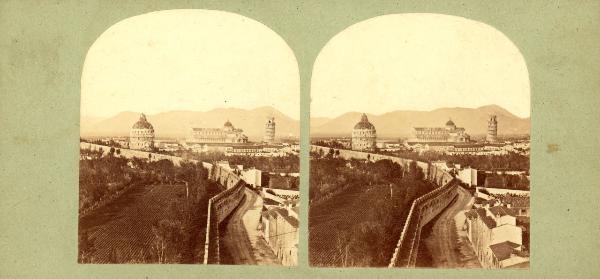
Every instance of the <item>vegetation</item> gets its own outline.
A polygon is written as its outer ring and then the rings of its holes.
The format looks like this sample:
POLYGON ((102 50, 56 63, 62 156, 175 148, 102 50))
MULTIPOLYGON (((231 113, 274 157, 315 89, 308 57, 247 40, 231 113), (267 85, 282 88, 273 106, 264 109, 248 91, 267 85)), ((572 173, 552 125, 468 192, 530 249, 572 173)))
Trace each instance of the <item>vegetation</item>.
POLYGON ((184 161, 179 167, 167 160, 149 162, 145 159, 126 159, 118 156, 120 150, 111 148, 106 156, 102 156, 102 151, 81 150, 80 173, 80 211, 88 214, 80 214, 79 231, 79 261, 83 263, 190 263, 197 262, 202 258, 206 221, 208 199, 220 191, 218 185, 207 180, 209 172, 199 164, 184 161))
POLYGON ((432 190, 434 185, 424 180, 424 173, 413 161, 406 170, 400 165, 389 160, 382 160, 375 162, 339 159, 333 152, 322 157, 317 157, 311 160, 310 172, 310 213, 309 217, 310 235, 309 244, 311 252, 310 261, 312 265, 323 266, 386 266, 393 252, 411 203, 416 198, 432 190))
POLYGON ((180 157, 187 159, 191 159, 208 162, 223 161, 228 161, 230 164, 241 165, 245 167, 254 167, 263 171, 278 172, 295 173, 299 172, 299 157, 295 155, 291 155, 283 157, 262 157, 240 156, 226 156, 221 152, 215 152, 197 153, 185 150, 174 152, 168 152, 168 154, 180 157))
POLYGON ((421 154, 410 151, 397 151, 395 152, 378 152, 380 153, 414 160, 427 162, 443 160, 449 163, 458 164, 462 166, 468 166, 480 170, 514 170, 529 171, 530 163, 529 157, 515 153, 510 153, 506 155, 448 155, 437 152, 425 152, 421 154))

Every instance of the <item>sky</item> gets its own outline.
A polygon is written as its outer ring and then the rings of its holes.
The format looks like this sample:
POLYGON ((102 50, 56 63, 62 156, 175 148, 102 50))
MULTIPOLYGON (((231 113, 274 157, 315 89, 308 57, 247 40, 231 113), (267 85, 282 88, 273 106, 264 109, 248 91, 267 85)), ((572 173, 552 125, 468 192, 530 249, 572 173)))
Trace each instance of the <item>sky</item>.
POLYGON ((205 10, 168 10, 131 17, 115 24, 105 31, 89 49, 84 65, 81 81, 81 113, 83 117, 109 117, 123 111, 134 111, 149 114, 177 110, 206 111, 217 108, 234 108, 251 109, 264 106, 271 106, 295 119, 299 118, 299 107, 300 91, 298 66, 293 52, 280 36, 259 22, 236 14, 205 10))
POLYGON ((334 36, 321 51, 315 62, 311 82, 311 117, 335 117, 350 111, 378 114, 398 110, 415 110, 428 111, 443 107, 461 107, 474 108, 495 103, 520 117, 530 117, 530 89, 528 73, 524 59, 516 46, 502 33, 489 25, 459 17, 435 14, 398 14, 376 17, 353 25, 334 36))

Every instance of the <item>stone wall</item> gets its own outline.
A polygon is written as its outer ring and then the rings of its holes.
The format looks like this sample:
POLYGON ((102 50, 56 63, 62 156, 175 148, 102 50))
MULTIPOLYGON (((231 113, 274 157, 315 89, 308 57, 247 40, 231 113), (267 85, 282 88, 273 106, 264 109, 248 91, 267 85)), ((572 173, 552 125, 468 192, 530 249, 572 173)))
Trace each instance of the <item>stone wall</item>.
MULTIPOLYGON (((428 162, 416 161, 417 165, 422 168, 426 178, 438 186, 430 192, 414 200, 409 211, 395 250, 390 262, 389 267, 414 267, 415 265, 420 243, 420 236, 422 227, 443 211, 457 195, 456 187, 458 187, 458 183, 451 174, 439 167, 428 162)), ((339 149, 335 149, 339 151, 339 157, 346 159, 358 159, 374 161, 387 159, 406 167, 414 160, 391 156, 351 150, 339 149)), ((311 145, 311 152, 318 152, 322 150, 324 154, 328 154, 331 148, 313 145, 311 145)))
POLYGON ((220 264, 220 233, 219 228, 221 223, 231 214, 244 198, 245 194, 246 183, 236 174, 231 170, 215 164, 212 168, 210 179, 222 185, 226 189, 220 193, 209 199, 208 208, 207 223, 205 245, 204 264, 220 264))
POLYGON ((432 181, 441 186, 436 188, 432 191, 418 198, 413 201, 395 250, 390 261, 389 267, 415 267, 420 243, 421 228, 428 223, 445 209, 455 198, 457 194, 458 181, 453 179, 451 175, 435 166, 431 166, 429 176, 432 181))
MULTIPOLYGON (((371 153, 351 150, 343 149, 334 149, 339 151, 339 157, 346 159, 354 159, 369 160, 373 162, 386 159, 390 160, 403 166, 408 166, 413 160, 393 156, 371 153)), ((319 152, 319 150, 323 150, 323 154, 328 154, 331 148, 327 147, 319 146, 315 145, 311 145, 311 152, 319 152)), ((416 161, 417 165, 422 168, 423 171, 426 175, 428 172, 429 164, 425 162, 416 161)))
MULTIPOLYGON (((150 161, 157 161, 165 159, 170 160, 174 165, 178 166, 184 161, 192 162, 196 163, 199 161, 190 159, 188 160, 180 157, 162 154, 144 151, 122 148, 116 148, 115 146, 115 150, 119 150, 120 154, 117 156, 122 156, 129 159, 133 158, 146 159, 150 159, 150 161)), ((82 149, 98 151, 98 150, 102 150, 104 155, 109 154, 111 147, 109 146, 101 145, 90 143, 84 142, 80 142, 80 148, 82 149)), ((212 164, 204 162, 202 162, 203 166, 209 170, 212 168, 212 164)))
MULTIPOLYGON (((218 264, 220 260, 219 253, 219 226, 234 210, 239 205, 243 198, 246 184, 233 170, 213 164, 202 162, 203 167, 209 169, 209 179, 218 183, 226 189, 208 200, 208 209, 205 248, 204 261, 205 264, 218 264)), ((114 148, 120 150, 120 156, 127 158, 131 158, 150 159, 150 161, 157 161, 165 159, 170 160, 174 165, 179 166, 182 162, 187 160, 180 157, 143 151, 120 148, 114 148)), ((110 152, 111 147, 107 146, 81 142, 79 148, 91 150, 102 150, 105 155, 110 152)), ((193 160, 186 161, 197 163, 199 161, 193 160)))

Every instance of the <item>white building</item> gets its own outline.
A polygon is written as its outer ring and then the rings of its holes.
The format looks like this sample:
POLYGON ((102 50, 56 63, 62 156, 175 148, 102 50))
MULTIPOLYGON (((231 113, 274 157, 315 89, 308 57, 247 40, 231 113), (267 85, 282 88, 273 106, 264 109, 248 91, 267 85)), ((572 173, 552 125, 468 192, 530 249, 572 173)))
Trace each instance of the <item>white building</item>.
POLYGON ((143 150, 150 151, 154 146, 154 131, 153 127, 147 120, 145 115, 142 113, 139 119, 132 127, 130 131, 129 146, 130 149, 143 150))
POLYGON ((522 228, 516 225, 516 218, 513 210, 503 206, 492 206, 473 209, 465 213, 466 217, 464 228, 476 254, 480 263, 485 268, 503 268, 525 263, 529 261, 529 256, 522 251, 522 228))

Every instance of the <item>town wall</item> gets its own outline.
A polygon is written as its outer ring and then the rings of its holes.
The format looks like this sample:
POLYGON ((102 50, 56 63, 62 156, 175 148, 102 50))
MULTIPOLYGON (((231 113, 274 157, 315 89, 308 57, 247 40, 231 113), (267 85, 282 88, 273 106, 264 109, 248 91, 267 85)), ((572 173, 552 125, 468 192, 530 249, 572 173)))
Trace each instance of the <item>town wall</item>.
MULTIPOLYGON (((409 165, 413 160, 387 155, 371 153, 352 150, 342 149, 333 149, 339 152, 339 156, 344 159, 354 159, 369 160, 373 162, 386 159, 399 164, 405 167, 409 165)), ((319 152, 319 150, 323 150, 323 154, 328 154, 332 148, 314 145, 311 145, 311 152, 319 152)), ((424 173, 428 173, 429 164, 425 162, 416 161, 417 165, 422 169, 424 173)))
MULTIPOLYGON (((246 183, 231 169, 211 163, 202 162, 203 167, 209 170, 209 179, 216 182, 226 189, 209 199, 208 206, 207 222, 204 259, 204 264, 217 264, 220 262, 219 249, 220 236, 219 225, 231 214, 244 198, 245 194, 246 183)), ((121 150, 119 155, 128 158, 150 159, 150 161, 169 160, 175 165, 178 166, 185 161, 197 163, 199 161, 193 160, 187 160, 180 157, 143 151, 120 148, 114 148, 121 150)), ((99 145, 85 142, 80 142, 80 148, 91 150, 102 150, 104 155, 110 152, 110 146, 99 145)))
MULTIPOLYGON (((178 166, 185 161, 189 162, 198 163, 198 160, 189 159, 185 159, 180 157, 169 155, 150 152, 145 151, 113 147, 121 153, 117 156, 122 156, 129 159, 133 158, 146 159, 150 159, 150 161, 157 161, 165 159, 171 161, 174 165, 178 166)), ((107 155, 112 147, 108 146, 95 144, 86 142, 80 142, 80 148, 82 149, 91 150, 95 151, 102 150, 103 155, 107 155)), ((210 170, 212 168, 212 164, 204 162, 202 162, 202 166, 210 170)))
MULTIPOLYGON (((394 252, 390 261, 389 267, 413 267, 415 266, 420 244, 420 237, 422 228, 445 209, 455 198, 457 194, 458 181, 449 173, 439 166, 426 162, 420 161, 416 161, 417 165, 422 169, 425 175, 426 179, 438 186, 430 192, 414 200, 412 204, 402 229, 401 234, 394 252)), ((343 149, 335 149, 339 151, 339 157, 346 159, 357 159, 368 160, 374 162, 380 160, 388 159, 401 165, 406 168, 413 160, 391 156, 343 149)), ((311 152, 318 152, 322 150, 324 154, 328 154, 331 148, 313 145, 311 145, 311 152)))
POLYGON ((232 170, 215 164, 212 169, 209 179, 218 183, 226 189, 210 199, 208 205, 208 212, 205 245, 204 264, 220 264, 220 232, 219 228, 222 222, 231 214, 244 198, 245 194, 246 183, 232 170))

